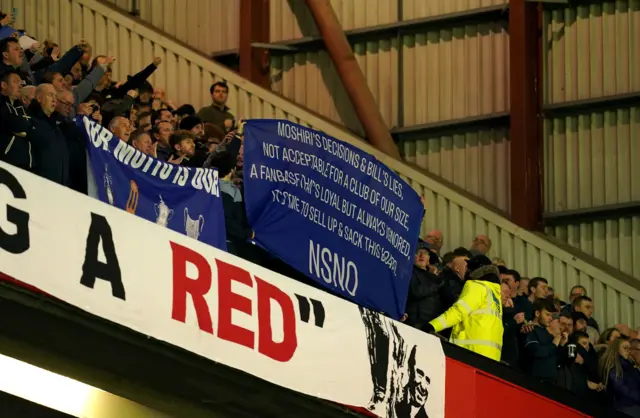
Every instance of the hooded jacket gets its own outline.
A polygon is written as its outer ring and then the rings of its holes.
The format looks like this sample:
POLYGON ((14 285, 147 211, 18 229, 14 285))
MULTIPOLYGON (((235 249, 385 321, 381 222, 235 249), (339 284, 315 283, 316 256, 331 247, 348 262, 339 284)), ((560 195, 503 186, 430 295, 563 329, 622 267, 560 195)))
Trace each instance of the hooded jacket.
POLYGON ((430 322, 436 332, 452 327, 452 331, 450 341, 469 350, 500 362, 503 334, 501 294, 497 267, 490 265, 486 265, 472 271, 466 280, 459 299, 444 313, 430 322))
POLYGON ((440 295, 440 291, 443 285, 442 279, 426 270, 414 266, 409 288, 406 306, 407 319, 406 324, 419 329, 444 312, 444 305, 440 295))
POLYGON ((34 164, 32 145, 26 134, 32 129, 32 124, 29 117, 20 100, 11 101, 9 97, 0 95, 0 160, 4 161, 17 167, 27 170, 33 170, 34 164))

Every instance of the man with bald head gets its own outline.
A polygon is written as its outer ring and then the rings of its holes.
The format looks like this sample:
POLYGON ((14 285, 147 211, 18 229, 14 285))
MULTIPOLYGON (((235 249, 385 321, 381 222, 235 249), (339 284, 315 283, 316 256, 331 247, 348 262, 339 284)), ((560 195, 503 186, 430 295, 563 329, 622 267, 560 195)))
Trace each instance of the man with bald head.
POLYGON ((57 122, 57 117, 53 116, 58 103, 57 94, 53 85, 44 82, 36 88, 35 99, 29 108, 29 113, 34 128, 29 131, 28 136, 33 145, 34 157, 34 172, 39 175, 49 180, 68 187, 70 182, 69 169, 69 151, 66 139, 57 122))
POLYGON ((492 243, 490 239, 487 235, 479 235, 474 238, 470 251, 473 256, 480 255, 486 255, 489 251, 491 249, 492 243))
POLYGON ((425 238, 424 241, 430 244, 430 249, 440 255, 441 250, 443 245, 443 236, 441 230, 433 230, 428 233, 425 238))

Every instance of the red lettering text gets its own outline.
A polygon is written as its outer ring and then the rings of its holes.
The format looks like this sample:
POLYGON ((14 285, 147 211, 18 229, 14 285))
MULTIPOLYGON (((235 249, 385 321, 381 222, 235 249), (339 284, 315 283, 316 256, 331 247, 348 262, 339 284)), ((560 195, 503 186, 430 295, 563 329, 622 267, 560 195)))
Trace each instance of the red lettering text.
MULTIPOLYGON (((257 351, 263 355, 280 362, 287 362, 292 358, 297 348, 296 315, 293 303, 289 295, 265 280, 255 277, 255 287, 250 272, 232 264, 216 259, 217 275, 217 295, 218 305, 216 329, 218 338, 255 350, 257 332, 257 351), (257 331, 234 324, 232 320, 234 311, 243 313, 249 316, 257 315, 257 331), (275 342, 272 321, 272 308, 276 303, 282 312, 282 341, 275 342), (232 282, 242 283, 256 295, 248 298, 232 291, 232 282)), ((171 241, 173 268, 173 294, 172 319, 186 323, 187 294, 191 298, 196 314, 199 328, 206 333, 214 334, 213 319, 205 296, 211 297, 210 292, 213 280, 211 265, 203 256, 191 249, 171 241), (197 270, 196 277, 187 277, 187 267, 191 263, 197 270)))
POLYGON ((293 356, 297 347, 296 322, 295 310, 292 302, 288 295, 276 287, 256 276, 258 299, 258 310, 259 330, 258 351, 263 354, 277 361, 286 362, 290 360, 293 356), (276 343, 273 339, 271 302, 272 300, 276 302, 282 310, 283 334, 283 341, 276 343))
POLYGON ((198 324, 202 331, 213 334, 213 327, 210 312, 206 301, 203 296, 210 290, 212 282, 212 275, 211 268, 206 259, 196 252, 188 248, 170 241, 173 257, 173 294, 172 319, 185 323, 186 319, 186 305, 187 293, 191 295, 196 313, 198 324), (196 278, 188 278, 186 272, 188 263, 193 265, 198 269, 198 274, 196 278))
POLYGON ((241 268, 224 262, 220 260, 216 260, 218 275, 218 291, 219 295, 218 324, 218 337, 253 349, 254 347, 254 333, 251 331, 236 325, 232 324, 232 310, 236 310, 244 313, 248 315, 252 315, 252 304, 250 299, 232 292, 231 287, 231 282, 236 281, 253 288, 253 283, 250 274, 241 268))

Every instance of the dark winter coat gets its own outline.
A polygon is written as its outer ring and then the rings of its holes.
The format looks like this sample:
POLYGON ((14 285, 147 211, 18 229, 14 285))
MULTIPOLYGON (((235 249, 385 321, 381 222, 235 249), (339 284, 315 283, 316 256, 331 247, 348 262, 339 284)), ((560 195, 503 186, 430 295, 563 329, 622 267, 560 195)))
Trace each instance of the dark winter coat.
POLYGON ((465 282, 454 271, 447 267, 445 267, 439 276, 443 280, 443 285, 440 291, 442 301, 445 310, 452 306, 458 299, 462 291, 465 282))
POLYGON ((66 140, 69 153, 69 187, 74 190, 80 193, 87 194, 87 171, 86 148, 84 135, 73 120, 65 118, 55 112, 52 116, 66 140))
POLYGON ((504 326, 503 340, 501 356, 501 360, 513 367, 518 367, 519 351, 519 342, 518 338, 520 333, 521 325, 514 320, 514 316, 519 312, 514 308, 503 306, 503 328, 504 326))
POLYGON ((7 96, 0 95, 0 160, 20 168, 31 171, 34 165, 32 145, 27 133, 32 129, 32 124, 30 119, 20 100, 11 101, 7 96))
POLYGON ((407 319, 406 324, 422 330, 431 320, 436 318, 446 310, 440 296, 440 292, 443 286, 443 282, 441 278, 421 268, 414 266, 409 287, 406 306, 407 319))
POLYGON ((66 138, 56 122, 56 116, 47 116, 43 111, 39 103, 34 100, 29 107, 29 113, 31 117, 33 127, 27 135, 33 145, 35 164, 35 173, 47 179, 64 186, 70 186, 70 158, 68 144, 66 138))
POLYGON ((548 332, 546 328, 539 326, 535 326, 533 330, 527 335, 525 346, 525 350, 530 370, 527 371, 536 379, 555 383, 557 379, 558 367, 558 347, 553 342, 554 337, 548 332))
POLYGON ((245 243, 252 237, 253 233, 248 221, 241 191, 229 181, 225 180, 220 180, 220 188, 224 211, 227 240, 227 250, 232 253, 237 253, 237 247, 241 246, 245 243))

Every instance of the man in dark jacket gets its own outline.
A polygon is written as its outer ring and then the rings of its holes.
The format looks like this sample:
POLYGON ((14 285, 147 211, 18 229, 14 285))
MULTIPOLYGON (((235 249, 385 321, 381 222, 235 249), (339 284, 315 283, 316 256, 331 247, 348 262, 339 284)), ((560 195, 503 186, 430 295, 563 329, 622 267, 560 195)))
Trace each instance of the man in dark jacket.
POLYGON ((70 186, 69 165, 70 167, 69 151, 67 141, 53 116, 57 102, 56 89, 50 84, 45 83, 38 86, 36 90, 36 97, 29 108, 29 113, 32 119, 32 128, 27 137, 33 142, 35 165, 35 173, 49 180, 65 186, 70 186))
POLYGON ((20 99, 20 93, 22 85, 21 77, 14 70, 0 75, 0 88, 1 92, 0 99, 0 159, 17 167, 27 170, 33 170, 33 156, 32 145, 27 136, 32 127, 29 116, 26 112, 20 99))
POLYGON ((441 292, 441 297, 444 304, 444 308, 447 309, 453 305, 458 299, 464 286, 464 281, 467 269, 467 262, 471 256, 470 252, 461 246, 453 251, 451 259, 445 266, 440 275, 444 283, 441 292))
POLYGON ((558 354, 559 348, 562 344, 563 335, 560 328, 559 319, 553 319, 555 308, 552 301, 548 299, 537 299, 533 302, 534 324, 534 328, 527 336, 525 346, 528 362, 530 368, 529 373, 535 378, 539 380, 555 384, 557 380, 558 366, 558 354))
POLYGON ((546 298, 547 292, 548 281, 541 277, 535 277, 528 282, 528 295, 521 295, 514 298, 514 303, 515 307, 518 312, 523 312, 527 321, 532 321, 534 318, 533 302, 538 299, 546 298))
POLYGON ((71 117, 72 111, 74 107, 74 96, 69 90, 64 90, 57 93, 57 97, 56 112, 52 114, 52 118, 66 139, 69 152, 69 176, 70 178, 69 187, 74 190, 87 195, 87 178, 86 149, 84 136, 71 117))
POLYGON ((172 126, 169 122, 163 121, 153 125, 151 132, 151 136, 156 148, 156 158, 166 162, 171 158, 172 152, 170 141, 174 131, 172 126))
POLYGON ((226 151, 216 155, 212 162, 214 167, 218 169, 219 182, 224 211, 226 232, 227 236, 227 251, 253 262, 258 251, 254 250, 256 246, 249 242, 254 236, 254 232, 250 226, 248 221, 241 191, 231 180, 235 167, 235 162, 226 151))
POLYGON ((440 296, 440 291, 443 286, 443 281, 437 276, 428 271, 428 267, 430 263, 430 253, 426 242, 419 240, 414 260, 414 267, 410 283, 406 306, 407 319, 406 324, 421 329, 434 319, 444 312, 444 306, 440 296))

